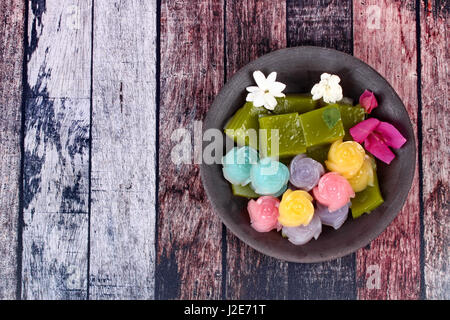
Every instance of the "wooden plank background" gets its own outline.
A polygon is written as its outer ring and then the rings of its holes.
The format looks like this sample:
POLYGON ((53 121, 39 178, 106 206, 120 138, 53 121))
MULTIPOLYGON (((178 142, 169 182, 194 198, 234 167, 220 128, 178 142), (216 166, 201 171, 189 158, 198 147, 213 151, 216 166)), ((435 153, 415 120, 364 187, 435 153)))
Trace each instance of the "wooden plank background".
POLYGON ((23 185, 23 210, 22 299, 85 299, 87 295, 88 240, 89 172, 90 83, 91 37, 91 1, 73 0, 65 1, 63 5, 59 0, 28 1, 28 40, 26 54, 27 64, 27 82, 25 86, 25 112, 23 168, 24 172, 23 185))
POLYGON ((421 173, 423 194, 422 198, 424 210, 422 219, 423 225, 423 244, 422 244, 424 267, 422 274, 424 286, 424 295, 430 299, 450 299, 449 251, 450 235, 449 225, 450 221, 448 196, 450 191, 448 177, 450 166, 448 159, 444 155, 448 156, 450 143, 448 131, 449 123, 448 113, 450 109, 448 96, 449 92, 449 13, 450 9, 448 1, 429 0, 421 2, 420 13, 420 32, 421 92, 421 131, 418 132, 422 139, 421 152, 423 156, 421 160, 421 173))
POLYGON ((155 73, 156 69, 156 7, 154 2, 133 0, 114 2, 107 0, 94 0, 92 97, 91 182, 89 295, 93 299, 150 299, 154 298, 155 232, 155 171, 156 129, 154 125, 156 121, 155 73))
MULTIPOLYGON (((373 67, 389 81, 401 98, 408 112, 416 132, 418 120, 417 83, 418 85, 416 18, 415 1, 404 1, 400 2, 367 0, 363 2, 354 2, 354 55, 366 62, 373 67), (382 43, 389 43, 389 45, 379 45, 382 43)), ((415 177, 407 200, 402 210, 391 225, 375 240, 366 248, 357 252, 357 270, 358 298, 363 299, 418 299, 420 295, 420 225, 419 186, 418 165, 416 165, 415 177), (379 285, 372 286, 368 285, 369 278, 375 272, 379 272, 381 281, 379 285)))
POLYGON ((448 206, 449 178, 448 143, 448 46, 449 2, 440 0, 367 0, 363 1, 341 0, 200 0, 122 1, 92 0, 5 0, 0 5, 0 106, 2 113, 0 117, 0 299, 328 299, 450 299, 448 206), (320 264, 300 264, 288 263, 265 256, 248 247, 227 230, 213 212, 202 187, 194 149, 190 164, 175 164, 171 161, 174 131, 178 139, 195 140, 194 131, 201 131, 200 123, 221 87, 240 68, 253 59, 280 47, 314 45, 335 48, 359 57, 385 76, 403 99, 416 130, 418 153, 415 179, 405 207, 388 229, 367 247, 340 259, 320 264))
POLYGON ((21 157, 22 93, 22 79, 24 47, 24 25, 25 9, 23 1, 1 1, 0 6, 0 15, 2 19, 0 26, 0 299, 14 299, 17 295, 18 280, 17 275, 20 271, 18 264, 20 259, 18 252, 20 247, 21 237, 19 230, 20 202, 21 157))

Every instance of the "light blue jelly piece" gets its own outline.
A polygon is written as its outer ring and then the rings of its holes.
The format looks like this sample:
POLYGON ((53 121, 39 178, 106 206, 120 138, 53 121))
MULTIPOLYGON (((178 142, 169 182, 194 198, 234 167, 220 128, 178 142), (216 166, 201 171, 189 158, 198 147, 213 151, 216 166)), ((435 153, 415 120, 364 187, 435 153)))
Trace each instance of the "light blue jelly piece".
POLYGON ((232 148, 222 159, 223 169, 223 174, 226 180, 233 184, 236 184, 244 186, 250 182, 250 172, 252 165, 257 163, 259 158, 257 150, 247 146, 245 146, 240 148, 236 147, 232 148))
POLYGON ((262 159, 256 164, 252 166, 250 172, 251 186, 256 193, 263 195, 272 195, 276 194, 282 190, 282 189, 287 183, 289 179, 289 170, 286 165, 280 162, 273 160, 269 158, 262 159))
POLYGON ((284 193, 287 189, 287 184, 283 186, 282 189, 281 189, 276 193, 272 196, 276 197, 279 197, 284 194, 284 193))

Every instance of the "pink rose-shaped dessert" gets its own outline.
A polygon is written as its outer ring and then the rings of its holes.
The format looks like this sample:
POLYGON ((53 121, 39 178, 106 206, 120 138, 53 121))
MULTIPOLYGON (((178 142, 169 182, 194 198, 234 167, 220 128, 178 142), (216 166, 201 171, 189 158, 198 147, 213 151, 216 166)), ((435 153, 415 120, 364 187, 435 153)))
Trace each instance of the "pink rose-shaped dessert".
POLYGON ((278 223, 278 219, 279 213, 278 209, 280 202, 278 199, 272 196, 263 196, 255 200, 250 200, 247 207, 251 221, 251 225, 256 231, 261 232, 268 232, 274 229, 278 229, 280 227, 278 223))
POLYGON ((335 211, 346 205, 355 194, 349 182, 343 177, 339 174, 335 172, 329 172, 322 176, 319 181, 318 185, 313 190, 314 198, 323 205, 328 207, 328 210, 331 212, 335 211))
POLYGON ((370 91, 369 90, 365 90, 363 94, 361 95, 359 99, 359 103, 366 111, 366 112, 370 114, 372 110, 378 106, 378 104, 374 94, 370 91))

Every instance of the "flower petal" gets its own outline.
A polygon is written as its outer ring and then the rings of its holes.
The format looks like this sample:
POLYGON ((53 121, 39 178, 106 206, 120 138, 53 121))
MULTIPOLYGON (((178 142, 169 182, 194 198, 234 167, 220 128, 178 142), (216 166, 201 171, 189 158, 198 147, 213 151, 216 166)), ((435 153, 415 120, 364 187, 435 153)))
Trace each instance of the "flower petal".
POLYGON ((254 93, 248 93, 246 97, 246 100, 247 102, 254 101, 255 96, 254 93))
POLYGON ((259 107, 263 106, 265 102, 264 96, 265 95, 259 92, 254 94, 253 103, 253 104, 255 107, 259 107))
POLYGON ((349 132, 352 137, 356 142, 361 143, 368 137, 371 132, 373 132, 380 122, 378 119, 373 118, 369 118, 369 119, 363 121, 359 123, 350 129, 349 132))
POLYGON ((264 101, 265 101, 264 105, 266 109, 270 110, 274 110, 277 104, 277 101, 274 96, 269 93, 264 95, 264 101))
POLYGON ((363 94, 360 96, 359 100, 359 104, 365 109, 367 113, 371 113, 372 110, 378 106, 378 103, 375 96, 372 91, 366 90, 365 90, 363 94))
POLYGON ((324 90, 323 86, 319 83, 317 84, 315 84, 311 90, 311 94, 313 95, 313 100, 318 100, 323 97, 324 90))
POLYGON ((264 89, 266 82, 266 78, 262 72, 258 70, 256 71, 254 71, 253 76, 256 83, 259 88, 264 90, 264 89))
POLYGON ((286 85, 280 82, 275 82, 270 86, 269 90, 273 95, 278 94, 280 94, 286 87, 286 85))
POLYGON ((331 75, 331 76, 328 81, 333 84, 337 84, 340 83, 341 80, 339 76, 335 75, 331 75))
POLYGON ((275 72, 273 72, 269 74, 266 80, 266 82, 269 86, 276 82, 277 73, 275 72))
POLYGON ((283 93, 270 93, 275 97, 279 97, 277 98, 285 97, 285 94, 283 93))
POLYGON ((406 142, 407 141, 395 127, 389 123, 385 122, 380 122, 378 126, 376 127, 375 131, 381 135, 385 143, 389 146, 397 149, 403 146, 406 142))
POLYGON ((322 79, 320 80, 328 80, 331 76, 331 74, 326 73, 322 73, 320 78, 322 79))
POLYGON ((395 157, 394 153, 388 147, 383 140, 377 133, 373 132, 374 133, 369 134, 364 143, 365 149, 369 152, 374 156, 387 164, 391 164, 390 163, 395 157))
POLYGON ((259 87, 255 86, 250 86, 246 88, 247 91, 251 93, 252 92, 254 92, 260 90, 259 87))

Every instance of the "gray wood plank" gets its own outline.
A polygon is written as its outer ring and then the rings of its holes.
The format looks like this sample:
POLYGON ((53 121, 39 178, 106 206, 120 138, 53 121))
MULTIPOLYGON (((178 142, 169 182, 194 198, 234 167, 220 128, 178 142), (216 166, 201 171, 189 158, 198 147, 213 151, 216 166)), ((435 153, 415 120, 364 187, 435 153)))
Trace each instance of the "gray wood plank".
POLYGON ((27 97, 25 112, 23 213, 24 217, 23 239, 22 294, 23 299, 85 299, 87 295, 88 205, 90 97, 91 17, 91 0, 68 0, 63 2, 56 0, 38 1, 28 1, 29 11, 27 61, 27 97))
POLYGON ((21 102, 23 57, 24 15, 24 0, 10 0, 0 2, 0 52, 0 300, 7 299, 15 299, 17 295, 17 253, 19 210, 19 189, 21 158, 20 144, 21 114, 21 102))
POLYGON ((126 0, 119 1, 95 0, 94 5, 93 79, 91 212, 90 265, 90 299, 148 299, 154 297, 155 229, 155 199, 156 87, 156 1, 126 0))
POLYGON ((422 127, 419 136, 419 144, 422 137, 422 151, 423 203, 424 207, 423 226, 424 266, 423 270, 424 292, 426 299, 433 299, 450 300, 450 274, 449 270, 450 260, 449 246, 450 242, 450 208, 449 204, 450 182, 449 176, 450 164, 448 157, 450 141, 448 112, 450 108, 448 95, 450 71, 449 67, 450 57, 449 41, 450 37, 450 14, 449 1, 430 0, 425 2, 421 1, 419 8, 420 12, 421 78, 421 98, 422 103, 419 117, 422 116, 422 127))

